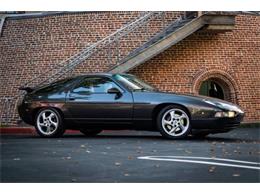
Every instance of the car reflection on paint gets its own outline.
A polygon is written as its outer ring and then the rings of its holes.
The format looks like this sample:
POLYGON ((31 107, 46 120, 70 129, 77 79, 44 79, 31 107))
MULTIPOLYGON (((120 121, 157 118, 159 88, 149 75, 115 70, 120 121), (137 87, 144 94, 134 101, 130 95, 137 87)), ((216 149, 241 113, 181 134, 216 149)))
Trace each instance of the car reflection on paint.
POLYGON ((98 134, 104 129, 126 129, 159 131, 164 137, 173 139, 184 138, 191 134, 195 136, 199 136, 203 137, 211 133, 218 133, 227 132, 237 127, 244 117, 244 113, 237 105, 218 99, 201 96, 182 95, 174 93, 167 93, 159 91, 133 75, 127 74, 104 74, 102 73, 79 76, 65 79, 43 86, 33 89, 29 87, 22 87, 21 90, 28 91, 22 102, 18 107, 19 114, 23 121, 31 125, 34 125, 39 135, 43 137, 57 137, 63 135, 66 129, 71 129, 80 130, 84 135, 91 136, 98 134))

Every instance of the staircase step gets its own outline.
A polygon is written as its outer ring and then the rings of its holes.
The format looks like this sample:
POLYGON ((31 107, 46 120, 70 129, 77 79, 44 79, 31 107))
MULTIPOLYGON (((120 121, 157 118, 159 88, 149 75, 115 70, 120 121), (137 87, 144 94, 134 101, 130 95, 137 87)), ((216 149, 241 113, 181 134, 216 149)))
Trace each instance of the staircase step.
POLYGON ((182 27, 186 24, 190 22, 193 19, 187 19, 179 22, 178 24, 174 23, 165 28, 164 30, 160 32, 148 41, 145 43, 140 47, 134 50, 130 53, 122 60, 117 64, 122 64, 130 59, 139 53, 141 53, 141 52, 155 43, 165 38, 170 34, 182 27))

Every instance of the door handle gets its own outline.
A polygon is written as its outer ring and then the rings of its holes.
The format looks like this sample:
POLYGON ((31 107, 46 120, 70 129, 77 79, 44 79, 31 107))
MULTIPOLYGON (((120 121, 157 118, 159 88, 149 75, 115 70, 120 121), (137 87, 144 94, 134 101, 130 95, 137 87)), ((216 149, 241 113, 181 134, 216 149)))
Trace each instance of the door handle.
POLYGON ((73 97, 69 97, 69 100, 75 100, 75 98, 73 97))

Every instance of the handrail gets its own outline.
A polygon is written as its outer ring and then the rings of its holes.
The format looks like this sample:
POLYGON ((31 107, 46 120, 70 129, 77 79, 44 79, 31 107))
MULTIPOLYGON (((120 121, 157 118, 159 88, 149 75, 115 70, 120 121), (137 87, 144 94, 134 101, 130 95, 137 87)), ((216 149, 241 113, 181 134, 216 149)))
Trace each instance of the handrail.
MULTIPOLYGON (((161 13, 162 12, 149 12, 142 16, 138 18, 138 19, 131 23, 123 26, 123 27, 117 30, 108 36, 85 48, 79 52, 65 60, 58 64, 63 68, 61 68, 53 74, 52 74, 50 78, 53 78, 53 76, 57 75, 61 72, 68 68, 68 72, 71 68, 73 68, 75 64, 73 63, 77 63, 77 59, 79 63, 83 61, 91 55, 88 54, 92 54, 95 50, 96 52, 97 47, 101 46, 105 46, 108 44, 117 40, 131 31, 135 29, 144 22, 153 16, 153 15, 161 13)), ((31 79, 22 86, 27 86, 34 81, 40 77, 36 76, 35 77, 31 79)), ((47 78, 40 82, 38 85, 42 84, 49 80, 49 78, 47 78)), ((49 70, 44 73, 52 72, 52 70, 49 70)))

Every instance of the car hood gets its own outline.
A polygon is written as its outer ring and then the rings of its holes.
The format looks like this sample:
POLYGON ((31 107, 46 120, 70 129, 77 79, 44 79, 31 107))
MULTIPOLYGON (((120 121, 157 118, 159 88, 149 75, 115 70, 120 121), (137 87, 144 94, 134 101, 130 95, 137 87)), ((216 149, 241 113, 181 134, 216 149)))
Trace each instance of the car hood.
POLYGON ((195 96, 191 95, 181 95, 184 96, 195 99, 202 101, 207 103, 218 107, 222 109, 228 110, 235 111, 239 113, 243 113, 243 112, 239 106, 230 102, 223 100, 219 99, 206 96, 199 95, 195 96))
POLYGON ((207 104, 212 105, 219 108, 226 110, 234 111, 239 113, 243 113, 243 112, 239 106, 230 102, 223 100, 206 96, 198 95, 191 95, 174 93, 154 91, 152 92, 148 92, 146 93, 151 93, 156 96, 159 97, 157 96, 165 97, 165 99, 173 99, 171 98, 178 99, 186 99, 187 101, 198 102, 203 102, 207 104))

